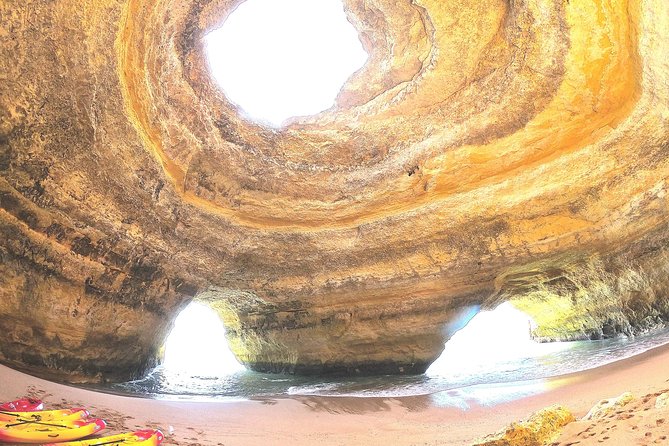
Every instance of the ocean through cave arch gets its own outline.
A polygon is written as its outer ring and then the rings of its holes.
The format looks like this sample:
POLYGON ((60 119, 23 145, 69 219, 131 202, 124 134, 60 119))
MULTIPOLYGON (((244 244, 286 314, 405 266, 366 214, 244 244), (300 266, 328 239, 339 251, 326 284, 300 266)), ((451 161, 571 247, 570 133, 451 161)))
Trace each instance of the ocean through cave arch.
POLYGON ((229 375, 246 369, 236 359, 227 342, 225 335, 225 327, 217 312, 204 302, 193 301, 184 308, 176 318, 173 327, 165 340, 163 357, 161 366, 166 374, 179 374, 193 376, 218 377, 229 375))

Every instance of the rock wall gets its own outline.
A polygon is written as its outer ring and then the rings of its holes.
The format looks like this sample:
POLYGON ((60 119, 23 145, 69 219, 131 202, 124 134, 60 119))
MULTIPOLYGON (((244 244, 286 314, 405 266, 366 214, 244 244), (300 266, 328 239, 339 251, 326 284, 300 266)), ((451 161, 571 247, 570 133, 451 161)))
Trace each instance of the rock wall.
POLYGON ((536 324, 532 336, 539 341, 560 341, 611 338, 620 335, 633 336, 667 324, 669 320, 669 286, 666 279, 669 273, 669 247, 666 243, 667 235, 665 230, 661 232, 654 231, 638 239, 631 246, 602 253, 583 253, 526 266, 518 274, 511 272, 498 280, 503 284, 499 297, 512 301, 515 306, 533 317, 536 324))
POLYGON ((452 322, 464 307, 530 296, 534 315, 546 312, 541 303, 574 302, 574 315, 596 306, 597 314, 587 325, 577 322, 556 333, 548 316, 539 337, 564 338, 628 330, 625 321, 643 328, 666 321, 669 149, 669 4, 663 0, 492 0, 484 5, 478 0, 345 0, 346 11, 370 56, 367 64, 344 84, 334 108, 277 130, 245 120, 212 81, 203 56, 202 36, 222 23, 238 2, 223 0, 10 0, 0 3, 0 311, 0 361, 38 373, 58 373, 68 380, 116 380, 138 375, 152 364, 176 313, 194 297, 213 302, 225 317, 233 350, 252 369, 301 373, 415 373, 424 370, 440 353, 452 322))

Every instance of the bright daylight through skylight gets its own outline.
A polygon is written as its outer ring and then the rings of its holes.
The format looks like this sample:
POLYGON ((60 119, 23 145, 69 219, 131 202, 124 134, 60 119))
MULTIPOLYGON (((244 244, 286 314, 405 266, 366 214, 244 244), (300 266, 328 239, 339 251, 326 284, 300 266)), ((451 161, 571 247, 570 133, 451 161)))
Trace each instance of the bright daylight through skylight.
POLYGON ((366 62, 367 55, 352 24, 347 20, 341 0, 248 0, 233 11, 220 28, 213 31, 205 37, 205 49, 212 74, 230 101, 236 104, 252 119, 279 126, 288 118, 316 114, 333 106, 335 98, 346 80, 366 62))

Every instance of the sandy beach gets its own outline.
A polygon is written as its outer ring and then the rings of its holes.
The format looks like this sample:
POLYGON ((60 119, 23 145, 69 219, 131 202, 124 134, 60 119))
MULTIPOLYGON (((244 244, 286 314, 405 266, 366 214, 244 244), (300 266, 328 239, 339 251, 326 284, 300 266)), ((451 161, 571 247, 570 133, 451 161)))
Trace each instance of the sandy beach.
POLYGON ((108 433, 151 427, 161 428, 167 436, 164 444, 216 446, 293 445, 470 445, 476 439, 499 430, 511 422, 525 418, 536 410, 558 403, 568 407, 579 419, 599 400, 630 391, 638 398, 621 412, 598 422, 578 422, 568 425, 556 445, 599 444, 605 441, 610 445, 645 444, 663 444, 669 431, 669 424, 659 420, 669 419, 669 408, 654 409, 654 396, 669 388, 669 346, 665 345, 634 357, 591 370, 546 380, 498 386, 479 386, 436 394, 397 398, 369 398, 300 396, 271 399, 215 402, 175 401, 135 398, 96 392, 54 383, 0 366, 0 400, 5 401, 28 395, 43 399, 48 408, 83 406, 108 422, 108 433))

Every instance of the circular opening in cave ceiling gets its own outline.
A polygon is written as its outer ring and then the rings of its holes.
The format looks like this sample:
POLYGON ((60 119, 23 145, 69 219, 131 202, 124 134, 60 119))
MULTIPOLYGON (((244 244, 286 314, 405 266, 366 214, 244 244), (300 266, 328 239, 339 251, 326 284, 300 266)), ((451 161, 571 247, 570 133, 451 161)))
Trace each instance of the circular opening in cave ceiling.
POLYGON ((212 76, 231 102, 236 104, 251 119, 277 127, 292 117, 312 115, 332 107, 339 91, 348 78, 365 64, 368 57, 353 26, 347 19, 341 0, 247 0, 231 13, 222 26, 205 36, 205 51, 212 76))

